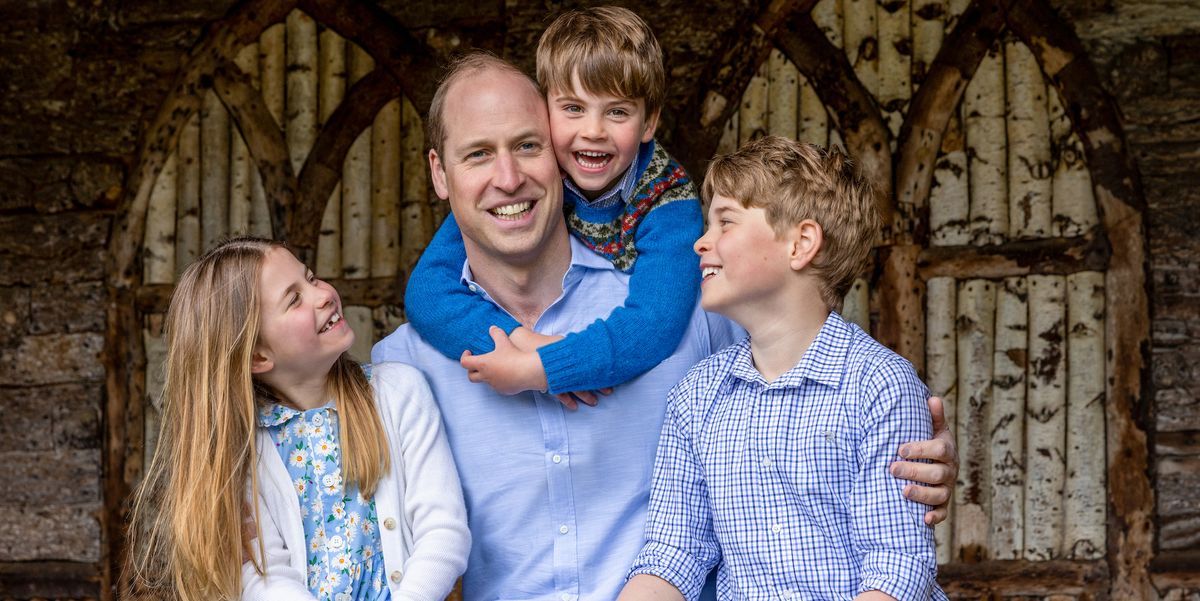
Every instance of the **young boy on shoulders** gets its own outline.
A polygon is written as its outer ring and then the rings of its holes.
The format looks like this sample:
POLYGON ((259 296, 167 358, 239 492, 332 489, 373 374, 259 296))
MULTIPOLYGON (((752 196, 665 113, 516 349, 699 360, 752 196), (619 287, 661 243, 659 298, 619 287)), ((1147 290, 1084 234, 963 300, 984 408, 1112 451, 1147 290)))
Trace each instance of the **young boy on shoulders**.
MULTIPOLYGON (((647 24, 633 12, 620 7, 595 7, 569 11, 555 20, 540 38, 537 54, 537 80, 548 102, 553 149, 564 178, 564 209, 571 234, 630 276, 626 304, 582 331, 565 336, 542 336, 476 295, 483 294, 459 284, 465 256, 461 234, 452 216, 448 216, 409 278, 405 300, 407 316, 421 336, 449 358, 461 360, 473 381, 486 382, 505 395, 527 390, 571 393, 594 405, 594 391, 620 384, 649 370, 671 354, 679 344, 695 304, 699 284, 690 247, 703 228, 703 216, 695 186, 682 167, 653 139, 666 91, 661 48, 647 24)), ((497 220, 520 221, 532 207, 518 203, 491 211, 497 220)), ((575 401, 566 393, 558 398, 573 409, 575 401)))
POLYGON ((700 362, 671 392, 654 470, 645 544, 635 561, 620 599, 697 598, 708 570, 718 565, 718 599, 946 599, 937 584, 932 528, 922 520, 928 507, 903 497, 905 482, 889 475, 888 468, 900 443, 931 437, 926 389, 910 364, 834 311, 862 267, 880 226, 869 188, 843 154, 771 135, 711 162, 703 187, 704 197, 710 200, 707 231, 695 244, 702 272, 701 301, 704 308, 730 317, 746 329, 750 337, 700 362))

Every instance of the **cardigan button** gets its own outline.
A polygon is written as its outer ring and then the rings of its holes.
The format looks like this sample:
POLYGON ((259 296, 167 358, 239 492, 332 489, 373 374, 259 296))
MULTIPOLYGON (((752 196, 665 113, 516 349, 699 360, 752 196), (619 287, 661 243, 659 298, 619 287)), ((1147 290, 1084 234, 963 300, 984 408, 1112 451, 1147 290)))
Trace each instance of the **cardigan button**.
POLYGON ((397 570, 392 572, 390 576, 390 580, 394 583, 400 583, 402 579, 402 572, 399 570, 397 570))
POLYGON ((384 519, 383 524, 384 528, 388 530, 394 530, 396 526, 396 522, 394 518, 388 518, 384 519))

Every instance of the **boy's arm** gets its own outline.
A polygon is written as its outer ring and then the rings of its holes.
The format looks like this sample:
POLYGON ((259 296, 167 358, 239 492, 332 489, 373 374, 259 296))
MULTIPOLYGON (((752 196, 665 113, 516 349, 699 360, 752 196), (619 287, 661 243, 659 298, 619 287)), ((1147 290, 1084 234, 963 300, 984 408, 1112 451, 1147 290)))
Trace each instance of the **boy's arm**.
POLYGON ((688 327, 699 291, 700 275, 693 245, 702 232, 703 218, 699 200, 691 198, 666 203, 648 212, 638 227, 635 240, 638 255, 629 283, 629 292, 623 306, 616 308, 605 320, 597 320, 582 331, 567 335, 565 339, 538 349, 550 393, 601 389, 621 384, 651 369, 674 352, 688 327))
POLYGON ((675 586, 659 577, 648 574, 637 574, 628 580, 619 595, 618 601, 683 601, 683 596, 675 586))
POLYGON ((707 501, 707 487, 702 468, 693 451, 690 433, 690 418, 686 408, 677 405, 682 390, 691 378, 687 378, 668 394, 668 406, 657 450, 645 530, 645 543, 627 575, 629 579, 621 599, 654 599, 646 593, 663 593, 663 586, 640 576, 655 577, 674 588, 686 599, 697 600, 707 575, 720 559, 720 553, 712 523, 711 511, 707 501))
POLYGON ((859 403, 863 436, 857 448, 859 467, 849 501, 853 550, 862 557, 859 592, 879 591, 897 599, 928 599, 935 586, 936 562, 932 529, 923 520, 927 507, 903 497, 904 482, 891 476, 888 469, 896 450, 902 442, 927 439, 931 434, 930 418, 926 405, 927 391, 909 365, 898 357, 881 364, 865 383, 859 403))
POLYGON ((518 322, 495 305, 484 300, 460 283, 462 268, 466 255, 461 233, 452 214, 447 216, 419 260, 407 282, 404 301, 406 316, 423 339, 448 358, 458 360, 465 349, 477 354, 490 352, 494 347, 488 332, 490 325, 497 325, 507 333, 519 326, 518 322))

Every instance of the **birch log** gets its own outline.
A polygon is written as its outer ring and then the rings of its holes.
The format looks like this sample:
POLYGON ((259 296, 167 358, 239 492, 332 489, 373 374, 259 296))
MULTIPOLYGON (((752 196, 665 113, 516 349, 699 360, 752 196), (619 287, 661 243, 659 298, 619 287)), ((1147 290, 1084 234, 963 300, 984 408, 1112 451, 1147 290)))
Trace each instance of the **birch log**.
POLYGON ((1106 457, 1101 441, 1105 440, 1105 275, 1097 272, 1081 272, 1067 276, 1068 312, 1067 467, 1064 512, 1064 551, 1069 559, 1083 560, 1103 558, 1106 546, 1106 489, 1105 485, 1106 457))
POLYGON ((230 120, 228 114, 216 94, 211 90, 206 92, 200 117, 201 151, 201 241, 203 250, 211 249, 223 238, 228 235, 229 211, 230 138, 229 134, 230 120))
POLYGON ((401 141, 400 158, 402 185, 400 247, 400 266, 409 274, 433 234, 424 146, 423 125, 419 114, 408 98, 401 98, 401 141))
POLYGON ((758 139, 767 133, 767 103, 769 87, 767 75, 767 67, 765 63, 751 79, 744 93, 741 107, 738 112, 740 120, 739 127, 739 146, 751 140, 758 139))
POLYGON ((317 70, 318 40, 316 24, 312 18, 298 10, 293 10, 287 17, 286 28, 287 65, 286 86, 286 138, 293 172, 299 174, 315 140, 317 132, 318 100, 318 75, 317 70))
POLYGON ((875 96, 878 90, 878 60, 876 14, 876 0, 843 0, 843 30, 844 50, 858 78, 868 92, 875 96))
POLYGON ((972 0, 947 0, 947 15, 945 31, 953 31, 957 24, 959 18, 970 4, 972 0))
POLYGON ((797 122, 799 98, 799 71, 779 50, 772 50, 768 62, 768 130, 769 134, 795 139, 797 135, 797 122))
POLYGON ((911 65, 912 39, 909 0, 879 0, 877 7, 878 45, 878 67, 879 87, 877 97, 882 111, 882 115, 892 133, 893 148, 904 120, 908 101, 911 96, 911 65))
POLYGON ((1055 236, 1070 237, 1082 235, 1097 223, 1096 204, 1089 170, 1086 165, 1083 145, 1062 105, 1057 89, 1049 88, 1047 92, 1048 112, 1051 125, 1051 138, 1053 173, 1052 191, 1053 231, 1055 236))
MULTIPOLYGON (((342 226, 346 234, 342 238, 342 271, 344 277, 352 279, 365 278, 370 275, 371 221, 371 128, 366 128, 350 147, 343 162, 342 189, 342 226)), ((374 69, 373 61, 367 53, 354 44, 349 44, 348 75, 351 85, 374 69)))
POLYGON ((735 112, 727 122, 717 146, 717 154, 725 155, 736 151, 739 145, 738 143, 739 139, 738 124, 740 120, 739 112, 735 112))
POLYGON ((372 313, 374 329, 374 339, 376 342, 397 329, 401 325, 407 321, 401 307, 397 305, 389 305, 378 306, 372 309, 372 313))
POLYGON ((357 361, 364 362, 370 361, 370 352, 373 345, 376 340, 375 331, 371 308, 363 306, 348 306, 343 309, 344 316, 355 335, 355 340, 349 351, 350 357, 357 361))
POLYGON ((175 268, 177 276, 192 262, 199 256, 201 248, 200 207, 200 121, 198 113, 192 117, 181 131, 177 149, 178 157, 175 268))
POLYGON ((1046 88, 1040 68, 1031 50, 1014 36, 1008 36, 1004 43, 1006 86, 1008 157, 1009 212, 1009 237, 1015 239, 1048 237, 1051 233, 1051 201, 1052 183, 1050 134, 1047 113, 1046 88))
POLYGON ((830 42, 834 47, 843 48, 843 0, 819 0, 812 9, 811 16, 815 24, 823 31, 830 42))
MULTIPOLYGON (((256 170, 244 139, 234 122, 230 119, 229 138, 230 136, 229 213, 228 229, 231 236, 249 234, 253 202, 253 175, 256 170)), ((244 47, 236 56, 235 63, 238 68, 253 79, 257 71, 258 48, 256 42, 244 47)))
MULTIPOLYGON (((319 34, 319 103, 319 123, 323 126, 342 101, 346 87, 345 40, 334 31, 327 29, 319 34)), ((319 234, 317 249, 316 272, 322 277, 329 278, 342 277, 341 245, 341 189, 335 186, 328 199, 323 214, 319 234)))
POLYGON ((870 333, 869 294, 869 287, 867 281, 862 278, 856 278, 844 299, 842 314, 845 320, 856 324, 866 332, 870 333))
POLYGON ((174 281, 176 272, 175 259, 175 242, 177 191, 177 152, 172 152, 167 157, 151 191, 147 210, 143 266, 143 281, 148 284, 166 284, 174 281))
POLYGON ((165 365, 167 354, 167 345, 163 333, 164 316, 160 314, 153 314, 145 316, 145 326, 142 333, 145 357, 145 382, 146 402, 144 408, 144 465, 149 465, 155 451, 159 437, 162 405, 162 394, 165 382, 165 365))
POLYGON ((400 100, 393 100, 383 107, 376 117, 372 129, 371 158, 371 203, 372 223, 370 272, 373 277, 394 276, 398 273, 400 225, 399 215, 401 186, 400 172, 401 120, 400 100))
POLYGON ((801 141, 824 147, 829 145, 829 132, 828 117, 826 109, 812 84, 805 77, 800 76, 800 120, 798 138, 801 141))
MULTIPOLYGON (((956 317, 956 281, 951 277, 936 277, 927 280, 926 313, 926 373, 931 395, 942 397, 946 421, 957 430, 955 397, 957 392, 956 337, 955 329, 956 317)), ((954 503, 948 506, 950 513, 947 520, 935 527, 935 536, 938 564, 945 564, 951 560, 954 503)))
MULTIPOLYGON (((282 22, 267 28, 260 36, 259 43, 260 88, 265 105, 274 118, 281 132, 285 132, 286 56, 286 26, 282 22)), ((251 191, 252 195, 251 230, 257 235, 265 235, 269 236, 273 233, 269 206, 260 172, 255 168, 251 191)))
POLYGON ((1027 411, 1027 472, 1025 500, 1025 558, 1029 560, 1048 560, 1060 557, 1063 533, 1063 493, 1065 470, 1065 403, 1066 399, 1065 328, 1065 277, 1053 275, 1033 275, 1028 277, 1029 307, 1029 359, 1027 411))
POLYGON ((997 288, 995 347, 993 366, 993 406, 989 416, 990 451, 992 470, 993 494, 991 502, 991 528, 990 547, 993 559, 1021 559, 1023 554, 1023 526, 1025 474, 1024 469, 1024 427, 1028 338, 1028 297, 1025 278, 1006 278, 997 288))
POLYGON ((997 244, 1003 242, 1008 231, 1005 98, 1003 54, 994 47, 981 62, 972 79, 967 86, 963 105, 965 138, 967 149, 970 190, 970 229, 973 242, 978 245, 997 244))
POLYGON ((913 0, 912 11, 912 39, 913 45, 912 68, 912 92, 915 93, 940 49, 944 36, 947 7, 946 0, 913 0))
POLYGON ((960 283, 957 298, 957 359, 958 385, 957 430, 961 467, 955 494, 955 509, 954 556, 957 560, 973 562, 988 558, 989 514, 991 480, 989 455, 988 416, 992 401, 992 371, 995 317, 995 286, 991 281, 975 279, 960 283))
POLYGON ((970 187, 968 183, 968 161, 960 114, 957 110, 948 122, 937 161, 930 191, 929 212, 932 245, 965 245, 971 243, 970 225, 970 187))

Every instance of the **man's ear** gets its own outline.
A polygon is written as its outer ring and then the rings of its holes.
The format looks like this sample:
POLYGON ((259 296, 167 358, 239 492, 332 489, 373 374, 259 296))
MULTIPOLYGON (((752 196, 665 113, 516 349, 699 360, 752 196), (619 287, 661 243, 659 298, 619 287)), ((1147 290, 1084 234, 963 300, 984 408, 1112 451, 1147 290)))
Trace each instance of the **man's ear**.
POLYGON ((795 271, 799 271, 810 265, 822 248, 824 240, 822 226, 812 219, 805 219, 788 230, 790 267, 795 271))
POLYGON ((644 130, 641 140, 642 144, 648 142, 654 138, 662 109, 659 109, 648 115, 644 125, 644 130))
POLYGON ((438 197, 444 200, 448 200, 448 189, 444 167, 436 150, 430 148, 428 156, 429 167, 433 184, 438 197))
POLYGON ((273 360, 270 356, 270 353, 257 348, 253 353, 252 357, 251 374, 261 374, 266 373, 272 370, 274 366, 273 360))

